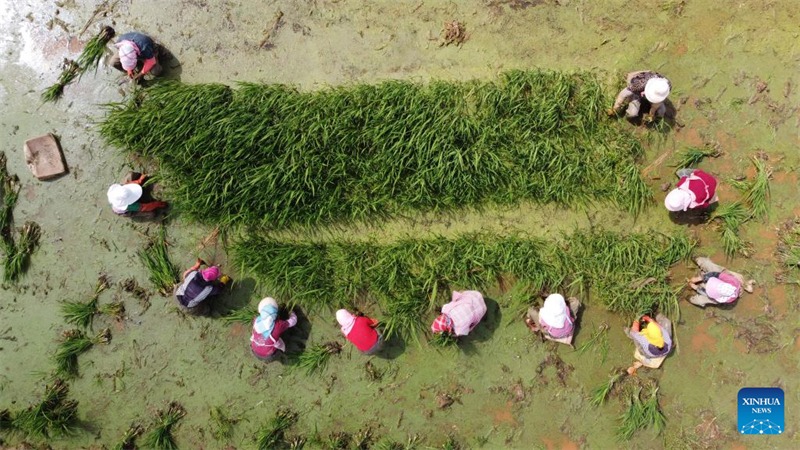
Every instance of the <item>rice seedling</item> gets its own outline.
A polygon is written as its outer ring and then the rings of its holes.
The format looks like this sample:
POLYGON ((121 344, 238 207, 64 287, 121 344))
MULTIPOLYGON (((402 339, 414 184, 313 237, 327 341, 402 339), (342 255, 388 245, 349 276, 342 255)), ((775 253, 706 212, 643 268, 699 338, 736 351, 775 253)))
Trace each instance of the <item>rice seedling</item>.
MULTIPOLYGON (((76 301, 72 302, 62 302, 61 310, 64 315, 65 320, 69 323, 85 329, 90 329, 95 315, 102 312, 98 304, 100 294, 110 286, 109 279, 105 274, 101 274, 98 278, 92 298, 85 302, 76 301)), ((103 307, 108 309, 110 307, 103 307)))
POLYGON ((100 313, 104 314, 118 321, 124 320, 125 311, 125 307, 123 302, 115 301, 110 303, 99 305, 98 309, 100 313))
POLYGON ((619 418, 620 423, 617 429, 617 436, 619 440, 629 440, 635 432, 642 428, 646 425, 643 404, 639 397, 641 389, 640 387, 637 391, 629 396, 628 406, 623 415, 619 418))
POLYGON ((41 235, 39 224, 28 220, 19 231, 18 241, 14 243, 13 238, 9 238, 5 246, 4 275, 4 281, 9 282, 17 281, 22 275, 26 271, 30 257, 37 248, 41 235))
POLYGON ((88 336, 81 331, 76 329, 65 331, 62 335, 62 339, 54 356, 54 360, 56 364, 56 375, 65 379, 73 378, 78 376, 78 356, 87 351, 93 346, 97 344, 110 342, 111 337, 110 331, 107 327, 94 337, 88 336))
POLYGON ((75 62, 80 68, 80 75, 82 75, 90 69, 97 67, 98 63, 102 58, 106 51, 106 45, 115 35, 115 30, 109 26, 104 26, 99 33, 89 40, 75 62))
POLYGON ((11 238, 13 211, 18 199, 19 191, 21 187, 19 179, 16 175, 9 174, 7 168, 7 158, 4 152, 0 152, 0 188, 2 188, 3 201, 2 208, 0 208, 0 237, 4 242, 11 238))
POLYGON ((592 390, 590 404, 594 406, 599 406, 605 403, 609 395, 617 384, 626 373, 621 371, 617 371, 612 374, 606 382, 592 390))
POLYGON ((256 434, 256 445, 259 450, 270 450, 276 448, 283 440, 285 431, 296 423, 298 417, 297 413, 287 409, 279 409, 273 418, 261 427, 256 434))
POLYGON ((601 363, 604 363, 607 357, 609 348, 608 333, 609 327, 607 323, 602 323, 596 330, 592 331, 590 338, 579 345, 576 350, 580 355, 584 354, 587 350, 597 351, 601 358, 601 363))
POLYGON ((177 445, 172 434, 173 427, 185 416, 186 412, 182 405, 174 401, 169 404, 167 408, 158 411, 154 420, 151 431, 146 434, 143 440, 144 447, 162 450, 177 450, 177 445))
POLYGON ((235 323, 250 324, 259 313, 253 309, 249 307, 244 307, 231 311, 226 315, 221 318, 222 322, 230 324, 235 323))
POLYGON ((429 341, 432 346, 439 348, 448 348, 456 346, 458 342, 457 337, 450 333, 444 332, 434 333, 429 341))
POLYGON ((49 87, 42 93, 41 98, 43 102, 50 102, 58 100, 63 95, 64 87, 73 81, 80 75, 81 69, 76 61, 68 59, 64 59, 62 66, 62 71, 57 82, 49 87))
POLYGON ((137 424, 133 424, 128 428, 119 442, 112 447, 112 450, 136 450, 137 448, 135 441, 138 437, 142 435, 144 431, 144 429, 141 425, 137 424))
POLYGON ((233 88, 216 84, 158 83, 125 102, 111 105, 98 130, 110 145, 156 160, 175 206, 193 220, 216 225, 265 225, 278 229, 334 223, 376 220, 415 210, 444 211, 493 203, 506 205, 525 200, 574 206, 597 201, 614 203, 635 214, 651 202, 651 195, 635 164, 644 149, 628 129, 597 119, 605 99, 600 82, 591 74, 538 71, 511 71, 492 82, 433 82, 426 84, 396 81, 303 93, 289 86, 243 83, 233 88))
POLYGON ((233 428, 241 419, 238 417, 232 417, 221 407, 217 406, 212 408, 210 411, 210 416, 212 427, 211 432, 215 439, 219 441, 224 441, 230 439, 233 434, 233 428))
POLYGON ((772 168, 766 166, 765 161, 757 157, 752 157, 751 159, 756 170, 755 178, 747 187, 744 192, 743 201, 751 208, 753 218, 764 219, 768 217, 768 202, 770 193, 769 184, 769 180, 772 175, 772 168))
POLYGON ((46 386, 44 397, 40 402, 12 415, 11 428, 18 430, 29 437, 40 438, 49 438, 64 434, 71 434, 75 429, 78 423, 77 410, 78 402, 69 398, 69 387, 63 380, 57 379, 50 384, 46 386))
POLYGON ((341 431, 333 431, 322 443, 322 448, 328 450, 344 450, 348 448, 350 441, 351 437, 348 433, 341 431))
POLYGON ((717 149, 709 148, 690 147, 676 154, 676 161, 673 167, 684 168, 694 168, 707 157, 717 158, 721 154, 717 149))
POLYGON ((751 214, 741 202, 733 202, 719 206, 714 212, 712 216, 712 220, 716 221, 721 232, 723 247, 725 253, 728 257, 732 257, 738 253, 744 253, 746 249, 746 244, 739 235, 739 228, 752 217, 751 214))
POLYGON ((141 262, 142 262, 148 271, 151 283, 158 289, 160 294, 164 296, 170 295, 175 285, 178 281, 178 271, 176 267, 169 258, 168 244, 166 238, 166 228, 163 224, 159 229, 157 236, 151 238, 146 247, 137 253, 141 262))
POLYGON ((659 434, 662 432, 666 425, 666 418, 660 408, 657 394, 659 389, 657 385, 652 385, 650 391, 642 405, 644 418, 644 422, 648 427, 652 427, 659 434))
POLYGON ((792 267, 796 268, 800 267, 800 218, 794 218, 783 224, 779 231, 779 240, 777 248, 777 253, 783 265, 790 268, 792 267))
POLYGON ((338 354, 341 352, 342 348, 338 342, 331 341, 324 344, 316 344, 308 348, 298 355, 295 363, 297 368, 305 371, 308 376, 318 371, 322 371, 326 368, 331 355, 338 354))

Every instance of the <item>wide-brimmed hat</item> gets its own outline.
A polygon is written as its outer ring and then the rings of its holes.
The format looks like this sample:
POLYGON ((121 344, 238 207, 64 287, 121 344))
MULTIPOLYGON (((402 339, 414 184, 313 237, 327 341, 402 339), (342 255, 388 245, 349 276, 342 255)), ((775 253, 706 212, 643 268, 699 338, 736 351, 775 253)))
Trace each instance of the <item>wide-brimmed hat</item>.
POLYGON ((646 326, 640 332, 648 341, 651 344, 659 348, 663 348, 665 343, 662 332, 661 327, 657 324, 652 322, 648 322, 646 326))
POLYGON ((543 306, 539 312, 539 316, 542 321, 549 326, 556 328, 560 328, 563 327, 567 319, 567 308, 565 300, 563 296, 559 294, 551 294, 546 298, 543 306))
POLYGON ((122 41, 114 45, 118 48, 118 53, 120 60, 121 65, 123 69, 128 70, 132 70, 136 68, 137 62, 137 48, 132 42, 128 41, 122 41))
POLYGON ((679 188, 675 188, 667 194, 664 202, 666 209, 673 212, 682 211, 686 211, 691 204, 693 199, 691 194, 685 190, 679 188))
POLYGON ((142 188, 140 185, 133 183, 123 185, 119 184, 114 184, 110 186, 107 192, 107 197, 109 202, 114 209, 123 210, 141 198, 142 194, 142 188))
POLYGON ((667 98, 670 93, 670 85, 667 79, 660 77, 652 78, 645 83, 644 95, 647 100, 652 103, 661 103, 667 98))

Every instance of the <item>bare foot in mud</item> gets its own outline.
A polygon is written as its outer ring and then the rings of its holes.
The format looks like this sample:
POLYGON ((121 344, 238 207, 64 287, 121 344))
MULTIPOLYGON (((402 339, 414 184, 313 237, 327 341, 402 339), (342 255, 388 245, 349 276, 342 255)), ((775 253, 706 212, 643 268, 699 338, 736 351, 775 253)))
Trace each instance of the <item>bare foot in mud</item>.
POLYGON ((643 365, 642 363, 637 361, 630 367, 625 371, 631 376, 635 376, 638 369, 643 365))
POLYGON ((754 289, 755 280, 751 279, 752 280, 748 280, 746 284, 745 282, 744 290, 749 293, 753 293, 754 289))

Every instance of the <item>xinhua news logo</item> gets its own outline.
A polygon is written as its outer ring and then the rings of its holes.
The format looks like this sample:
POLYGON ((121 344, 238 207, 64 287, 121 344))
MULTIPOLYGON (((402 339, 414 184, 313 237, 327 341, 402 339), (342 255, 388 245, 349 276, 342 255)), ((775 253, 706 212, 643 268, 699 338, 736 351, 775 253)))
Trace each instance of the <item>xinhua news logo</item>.
POLYGON ((784 393, 782 389, 773 387, 764 387, 762 388, 741 388, 738 393, 738 429, 741 434, 752 435, 774 435, 783 433, 785 421, 784 414, 784 393))

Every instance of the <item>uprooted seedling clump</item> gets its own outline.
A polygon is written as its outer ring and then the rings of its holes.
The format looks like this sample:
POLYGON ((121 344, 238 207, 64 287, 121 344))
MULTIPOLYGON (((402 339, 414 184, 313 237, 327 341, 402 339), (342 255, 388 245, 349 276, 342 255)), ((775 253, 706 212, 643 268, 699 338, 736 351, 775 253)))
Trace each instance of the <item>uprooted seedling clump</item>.
POLYGON ((139 302, 143 312, 147 310, 150 307, 151 303, 150 304, 151 293, 139 285, 135 278, 128 278, 121 282, 120 281, 120 285, 124 291, 129 293, 133 295, 139 302))
MULTIPOLYGON (((562 386, 566 386, 567 379, 574 369, 572 365, 565 363, 558 354, 551 352, 545 358, 537 367, 536 370, 537 375, 542 375, 547 367, 554 367, 556 379, 562 386)), ((546 385, 547 383, 546 379, 543 375, 541 378, 546 385)))
POLYGON ((457 20, 453 20, 444 23, 440 46, 448 46, 452 44, 459 46, 463 44, 469 37, 466 31, 466 28, 464 24, 457 20))

